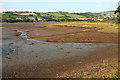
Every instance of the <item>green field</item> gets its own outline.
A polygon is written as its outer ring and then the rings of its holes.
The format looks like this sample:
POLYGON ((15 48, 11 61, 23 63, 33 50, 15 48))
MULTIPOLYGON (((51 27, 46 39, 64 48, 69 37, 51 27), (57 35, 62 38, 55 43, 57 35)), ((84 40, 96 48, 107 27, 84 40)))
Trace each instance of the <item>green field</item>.
POLYGON ((46 13, 40 12, 4 12, 4 14, 2 14, 2 18, 3 20, 1 21, 6 22, 33 22, 48 21, 58 21, 56 22, 63 21, 92 21, 100 19, 109 20, 115 20, 116 18, 114 15, 114 11, 109 11, 111 12, 107 12, 93 13, 89 12, 83 13, 76 13, 60 12, 44 12, 46 13), (24 15, 19 15, 22 13, 24 13, 24 15), (31 14, 36 14, 34 15, 29 15, 31 14), (37 19, 40 18, 42 19, 37 19), (19 18, 21 19, 18 19, 19 18))

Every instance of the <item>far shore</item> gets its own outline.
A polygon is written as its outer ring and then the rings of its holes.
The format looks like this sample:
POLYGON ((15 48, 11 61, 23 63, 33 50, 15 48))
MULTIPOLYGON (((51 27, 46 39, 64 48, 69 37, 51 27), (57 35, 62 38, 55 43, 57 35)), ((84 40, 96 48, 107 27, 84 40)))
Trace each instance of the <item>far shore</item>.
MULTIPOLYGON (((44 22, 40 21, 42 22, 15 22, 10 24, 22 23, 32 24, 33 23, 66 23, 66 22, 68 23, 71 22, 69 23, 74 22, 89 22, 87 21, 62 21, 58 22, 54 21, 42 21, 44 22)), ((2 22, 2 24, 7 24, 8 23, 9 25, 9 22, 2 22)))

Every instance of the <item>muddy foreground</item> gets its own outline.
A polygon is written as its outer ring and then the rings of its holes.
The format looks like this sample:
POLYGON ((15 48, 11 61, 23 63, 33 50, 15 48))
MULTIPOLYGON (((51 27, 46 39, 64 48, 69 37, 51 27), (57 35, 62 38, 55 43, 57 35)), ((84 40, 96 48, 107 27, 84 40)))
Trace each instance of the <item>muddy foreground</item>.
MULTIPOLYGON (((62 28, 54 26, 48 26, 48 24, 42 24, 36 23, 32 24, 24 23, 19 23, 15 24, 3 24, 2 33, 3 31, 3 39, 2 37, 3 42, 2 46, 3 50, 3 78, 50 78, 67 77, 88 78, 92 77, 92 75, 91 71, 95 71, 96 73, 96 69, 99 66, 104 67, 102 66, 105 61, 113 62, 117 63, 118 57, 118 52, 117 37, 116 39, 117 34, 109 34, 101 33, 97 32, 96 28, 91 28, 92 30, 85 33, 84 30, 86 28, 74 28, 62 27, 62 28), (94 32, 93 36, 82 39, 83 37, 79 36, 82 38, 78 39, 70 38, 62 38, 63 41, 58 41, 57 38, 66 35, 76 35, 83 34, 81 35, 87 34, 85 35, 93 34, 92 32, 94 32), (110 37, 102 40, 100 36, 101 41, 95 42, 97 41, 97 39, 94 35, 98 36, 96 35, 98 34, 110 37), (23 33, 18 32, 18 30, 21 31, 28 33, 26 35, 20 36, 23 33), (109 42, 105 40, 110 39, 109 42), (88 38, 92 38, 93 39, 88 39, 88 38), (52 41, 49 40, 53 39, 52 40, 52 41), (27 40, 26 38, 27 35, 27 40)), ((99 72, 100 67, 97 71, 98 77, 100 78, 103 76, 101 72, 100 74, 99 72)), ((106 71, 105 74, 109 75, 112 72, 106 71)), ((110 69, 112 68, 108 68, 108 70, 110 69)))

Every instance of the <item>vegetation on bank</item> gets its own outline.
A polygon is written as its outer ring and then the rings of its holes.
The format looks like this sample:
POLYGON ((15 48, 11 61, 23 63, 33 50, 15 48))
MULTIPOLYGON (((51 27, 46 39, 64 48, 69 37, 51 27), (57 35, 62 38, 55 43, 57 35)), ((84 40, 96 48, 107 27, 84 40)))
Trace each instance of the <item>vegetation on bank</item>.
POLYGON ((90 80, 92 79, 95 80, 93 79, 97 80, 98 78, 102 80, 118 80, 120 78, 120 74, 118 72, 120 69, 118 65, 118 62, 114 61, 115 62, 111 62, 106 60, 106 62, 105 60, 102 64, 96 65, 91 67, 91 69, 86 71, 82 73, 80 73, 82 72, 78 70, 77 72, 74 72, 71 74, 72 73, 66 74, 65 73, 61 75, 57 75, 58 78, 82 78, 80 77, 85 78, 87 78, 85 80, 91 79, 90 80))
POLYGON ((56 26, 60 26, 73 27, 92 27, 100 29, 98 31, 106 33, 118 33, 118 24, 113 22, 73 22, 69 23, 57 23, 52 25, 56 26))
POLYGON ((40 12, 27 12, 29 11, 20 12, 14 11, 16 12, 5 12, 1 13, 2 15, 2 21, 5 22, 11 22, 9 23, 18 22, 39 22, 43 21, 41 22, 46 21, 54 21, 58 22, 63 21, 96 21, 111 20, 115 20, 117 16, 114 14, 114 11, 103 12, 97 13, 85 12, 87 13, 75 13, 61 12, 63 11, 57 12, 48 12, 44 13, 40 12))

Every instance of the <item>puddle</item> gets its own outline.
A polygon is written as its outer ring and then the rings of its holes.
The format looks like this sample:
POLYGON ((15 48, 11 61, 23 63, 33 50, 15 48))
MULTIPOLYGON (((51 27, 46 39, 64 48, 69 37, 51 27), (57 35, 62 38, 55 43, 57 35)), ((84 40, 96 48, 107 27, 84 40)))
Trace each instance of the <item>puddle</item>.
POLYGON ((15 53, 20 49, 17 49, 21 47, 16 45, 11 45, 7 44, 9 45, 5 44, 7 45, 2 45, 2 56, 5 56, 10 54, 15 53))
POLYGON ((0 38, 0 40, 10 40, 10 38, 0 38))
POLYGON ((34 34, 38 36, 39 35, 41 34, 36 33, 38 34, 34 34))
POLYGON ((1 28, 7 28, 5 27, 0 27, 1 28))

